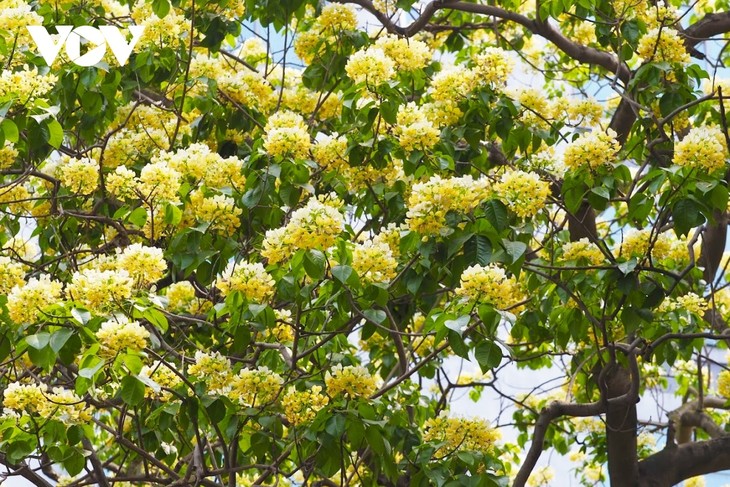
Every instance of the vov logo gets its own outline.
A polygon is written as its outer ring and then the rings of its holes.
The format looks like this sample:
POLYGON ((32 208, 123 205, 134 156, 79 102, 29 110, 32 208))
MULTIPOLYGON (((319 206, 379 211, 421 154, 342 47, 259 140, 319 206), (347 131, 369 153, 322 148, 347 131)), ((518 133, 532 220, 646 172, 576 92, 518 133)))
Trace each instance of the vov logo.
POLYGON ((41 55, 50 67, 60 51, 61 47, 65 44, 65 49, 69 59, 77 65, 85 67, 92 66, 100 62, 105 55, 107 44, 121 66, 126 63, 134 47, 144 32, 144 26, 132 26, 128 28, 132 36, 131 40, 127 42, 125 37, 116 26, 101 26, 97 28, 90 26, 82 26, 76 27, 68 25, 60 25, 55 27, 60 37, 55 44, 52 36, 44 26, 27 26, 28 31, 39 49, 41 55), (97 46, 81 55, 81 38, 97 46))

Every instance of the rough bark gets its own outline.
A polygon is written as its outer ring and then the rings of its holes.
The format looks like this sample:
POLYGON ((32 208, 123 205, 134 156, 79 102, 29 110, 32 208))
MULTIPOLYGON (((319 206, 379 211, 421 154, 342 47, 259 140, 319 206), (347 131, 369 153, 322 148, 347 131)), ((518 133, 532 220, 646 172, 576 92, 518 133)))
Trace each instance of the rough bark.
MULTIPOLYGON (((632 401, 624 401, 620 402, 608 402, 606 413, 607 448, 608 462, 608 472, 612 487, 636 487, 638 478, 637 439, 637 420, 636 403, 632 401)), ((617 364, 612 369, 607 375, 605 382, 605 393, 609 400, 629 393, 631 389, 631 374, 627 368, 617 364)))
POLYGON ((701 442, 693 442, 677 446, 666 448, 639 463, 639 487, 669 487, 675 485, 684 480, 692 477, 720 471, 730 469, 730 435, 701 442))

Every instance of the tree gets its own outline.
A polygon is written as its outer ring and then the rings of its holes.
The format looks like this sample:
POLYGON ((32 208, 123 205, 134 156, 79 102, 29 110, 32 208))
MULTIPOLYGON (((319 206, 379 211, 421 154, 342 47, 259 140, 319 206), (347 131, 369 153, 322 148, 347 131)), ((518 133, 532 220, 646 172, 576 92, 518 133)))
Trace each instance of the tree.
MULTIPOLYGON (((8 473, 38 485, 421 485, 544 485, 550 474, 535 467, 544 448, 572 457, 586 486, 608 478, 612 486, 663 486, 730 467, 730 369, 710 355, 711 348, 727 346, 730 300, 724 256, 728 218, 728 119, 724 102, 730 87, 720 76, 730 24, 725 1, 656 3, 644 0, 503 2, 380 0, 150 1, 0 0, 0 110, 0 222, 0 383, 4 412, 0 418, 0 460, 8 473), (86 67, 66 48, 48 66, 27 26, 143 26, 127 64, 108 48, 101 62, 86 67), (500 423, 450 414, 449 406, 460 391, 501 397, 513 405, 511 425, 520 432, 516 444, 500 439, 500 423), (566 379, 553 391, 518 397, 503 392, 510 367, 562 370, 566 379), (651 423, 637 414, 638 400, 674 390, 683 405, 651 423), (456 362, 478 364, 480 375, 454 373, 456 362), (524 75, 538 76, 531 86, 515 87, 524 75), (661 447, 646 439, 661 436, 661 447)), ((85 39, 80 54, 95 52, 96 40, 85 39)))

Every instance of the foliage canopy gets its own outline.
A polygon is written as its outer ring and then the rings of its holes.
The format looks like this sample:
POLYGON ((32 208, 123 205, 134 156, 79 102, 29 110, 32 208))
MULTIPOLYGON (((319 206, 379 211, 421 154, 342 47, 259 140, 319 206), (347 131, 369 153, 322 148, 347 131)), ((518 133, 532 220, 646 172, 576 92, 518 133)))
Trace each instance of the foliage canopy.
POLYGON ((613 486, 672 485, 690 477, 730 468, 729 415, 730 371, 709 352, 725 342, 730 301, 724 253, 728 220, 728 121, 724 99, 730 84, 720 77, 727 52, 715 39, 730 30, 725 0, 659 3, 642 0, 454 1, 173 0, 133 1, 0 0, 0 223, 0 355, 4 413, 0 418, 0 463, 36 485, 435 485, 442 486, 545 485, 551 474, 535 467, 544 445, 577 461, 576 476, 588 486, 609 478, 613 486), (119 67, 110 51, 97 66, 79 67, 64 52, 48 67, 28 34, 28 25, 144 25, 144 34, 127 64, 119 67), (461 417, 448 412, 452 399, 466 389, 475 402, 488 395, 511 405, 509 421, 461 417), (562 384, 518 397, 502 392, 514 367, 564 372, 562 384), (668 389, 676 392, 683 405, 658 420, 637 417, 637 400, 668 389), (506 422, 520 433, 514 444, 499 435, 506 422), (480 373, 459 373, 463 361, 480 373))

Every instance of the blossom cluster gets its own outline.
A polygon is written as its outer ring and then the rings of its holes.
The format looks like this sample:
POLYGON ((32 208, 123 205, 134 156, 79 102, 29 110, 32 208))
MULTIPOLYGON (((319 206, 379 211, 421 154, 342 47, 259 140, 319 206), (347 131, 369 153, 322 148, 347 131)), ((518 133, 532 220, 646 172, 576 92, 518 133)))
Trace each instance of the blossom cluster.
POLYGON ((340 202, 336 200, 322 201, 316 198, 310 198, 305 206, 294 211, 288 224, 283 227, 267 231, 263 243, 263 249, 261 253, 271 263, 277 263, 287 259, 298 249, 326 249, 333 245, 337 236, 341 233, 344 227, 344 219, 339 210, 340 202))
POLYGON ((415 184, 408 200, 407 224, 411 230, 418 232, 425 236, 442 235, 449 230, 446 224, 446 214, 451 211, 462 213, 468 213, 489 196, 490 192, 488 180, 485 178, 475 179, 470 176, 458 177, 444 179, 437 175, 430 178, 427 182, 415 184))
POLYGON ((428 419, 424 424, 424 432, 423 437, 424 441, 441 444, 435 455, 443 457, 459 450, 486 453, 491 451, 501 436, 499 432, 490 426, 486 420, 478 418, 471 419, 454 417, 449 417, 445 412, 436 417, 428 419))
POLYGON ((514 276, 508 276, 504 270, 493 264, 486 266, 477 264, 469 267, 462 273, 459 286, 455 291, 457 295, 465 297, 469 301, 481 304, 489 304, 500 310, 505 310, 513 308, 526 298, 514 276))

